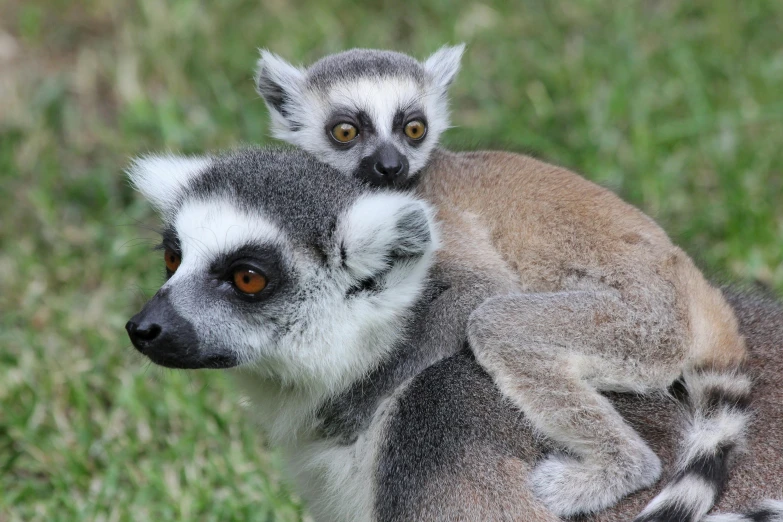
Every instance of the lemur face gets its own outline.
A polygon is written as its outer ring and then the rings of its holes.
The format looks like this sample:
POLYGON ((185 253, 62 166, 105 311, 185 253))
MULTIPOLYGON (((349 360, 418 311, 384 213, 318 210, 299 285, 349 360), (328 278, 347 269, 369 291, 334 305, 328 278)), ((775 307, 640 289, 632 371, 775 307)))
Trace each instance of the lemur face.
POLYGON ((225 368, 241 366, 284 382, 332 387, 351 380, 381 358, 422 289, 436 244, 436 232, 428 205, 406 194, 374 191, 320 163, 303 152, 252 149, 217 157, 188 158, 168 156, 144 158, 136 161, 128 172, 133 185, 160 211, 165 223, 162 246, 168 279, 152 299, 125 326, 135 347, 157 364, 174 368, 225 368))
POLYGON ((457 72, 464 45, 453 47, 444 47, 422 63, 406 55, 390 51, 356 49, 325 57, 305 70, 296 68, 272 53, 264 51, 258 65, 257 88, 271 111, 273 135, 306 150, 343 173, 367 181, 372 185, 405 188, 411 185, 418 173, 426 164, 441 135, 449 126, 447 89, 457 72))

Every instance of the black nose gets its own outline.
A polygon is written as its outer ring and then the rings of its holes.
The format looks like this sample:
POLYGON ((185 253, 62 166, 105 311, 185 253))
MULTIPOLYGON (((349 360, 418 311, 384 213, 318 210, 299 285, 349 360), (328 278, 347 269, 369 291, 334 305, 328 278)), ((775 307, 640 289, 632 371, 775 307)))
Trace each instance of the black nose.
POLYGON ((147 346, 160 336, 162 330, 161 326, 155 323, 139 324, 130 319, 125 327, 134 346, 139 349, 147 346))
POLYGON ((171 368, 227 368, 239 364, 235 354, 230 350, 208 350, 200 348, 198 335, 192 324, 174 308, 165 289, 161 289, 141 310, 128 321, 125 327, 131 341, 136 349, 157 364, 171 368))
POLYGON ((399 152, 393 144, 389 143, 385 143, 377 148, 373 154, 362 159, 356 174, 360 178, 365 180, 376 186, 393 186, 397 187, 402 186, 406 183, 409 165, 406 157, 399 152))
POLYGON ((375 171, 378 175, 392 179, 396 178, 401 174, 403 169, 403 165, 401 161, 397 158, 392 158, 395 160, 388 163, 382 162, 380 161, 375 163, 374 168, 375 171))

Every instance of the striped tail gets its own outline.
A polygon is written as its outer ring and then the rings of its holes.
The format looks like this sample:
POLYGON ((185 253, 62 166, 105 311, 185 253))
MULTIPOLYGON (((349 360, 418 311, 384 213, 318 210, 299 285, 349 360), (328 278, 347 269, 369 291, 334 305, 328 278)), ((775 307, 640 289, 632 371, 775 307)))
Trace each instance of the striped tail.
POLYGON ((711 515, 704 518, 703 522, 783 522, 783 501, 771 500, 766 500, 761 503, 755 509, 743 514, 737 514, 729 513, 725 514, 711 515))
POLYGON ((689 412, 688 423, 684 431, 684 441, 676 471, 664 488, 644 509, 634 522, 699 522, 715 504, 724 488, 731 465, 736 455, 744 449, 747 425, 750 421, 749 403, 752 383, 748 376, 740 372, 719 372, 701 369, 687 372, 683 378, 689 412))

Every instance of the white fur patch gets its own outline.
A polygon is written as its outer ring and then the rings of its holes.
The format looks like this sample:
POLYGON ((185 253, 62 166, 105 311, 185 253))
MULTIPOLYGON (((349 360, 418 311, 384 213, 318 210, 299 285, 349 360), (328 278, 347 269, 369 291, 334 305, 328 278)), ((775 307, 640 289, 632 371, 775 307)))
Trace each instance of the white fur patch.
POLYGON ((376 410, 368 430, 361 434, 352 445, 340 445, 330 441, 322 441, 291 448, 285 452, 289 459, 290 465, 302 493, 308 501, 310 510, 318 520, 342 521, 347 522, 373 520, 375 499, 378 452, 387 425, 389 405, 395 402, 395 398, 390 398, 383 401, 376 410))
POLYGON ((247 370, 240 370, 234 373, 238 378, 241 389, 248 394, 250 412, 264 427, 273 443, 282 447, 288 471, 297 485, 297 489, 307 501, 309 509, 318 520, 341 521, 372 520, 376 485, 375 475, 379 448, 382 442, 388 419, 398 396, 404 392, 405 386, 398 389, 393 397, 386 399, 379 404, 366 431, 360 434, 355 442, 347 445, 310 437, 307 430, 314 426, 313 420, 315 411, 320 403, 313 394, 307 397, 291 388, 282 389, 268 381, 260 380, 247 370))
POLYGON ((219 255, 229 253, 245 245, 280 244, 284 238, 283 232, 271 222, 257 213, 249 214, 238 209, 231 201, 224 199, 211 199, 207 201, 195 200, 184 202, 176 215, 175 226, 182 248, 182 263, 174 276, 185 275, 197 270, 203 270, 219 255))
POLYGON ((716 493, 712 485, 696 476, 686 476, 674 484, 668 485, 664 491, 653 499, 645 508, 639 516, 640 518, 653 513, 667 506, 677 505, 687 507, 689 513, 693 514, 691 520, 700 520, 712 508, 716 493))
POLYGON ((190 180, 208 168, 212 162, 211 158, 203 156, 179 156, 171 154, 165 155, 152 155, 134 159, 131 165, 127 170, 127 174, 133 186, 157 209, 164 214, 168 214, 173 211, 180 193, 190 180))
POLYGON ((305 71, 292 65, 282 58, 267 50, 260 50, 261 57, 258 61, 255 79, 258 92, 263 96, 269 109, 274 129, 287 128, 288 124, 286 117, 281 114, 278 109, 269 103, 268 97, 276 95, 271 91, 281 89, 291 99, 300 99, 303 93, 302 89, 305 71))
POLYGON ((387 256, 393 244, 400 241, 400 232, 395 225, 398 219, 407 212, 422 212, 430 224, 428 252, 433 252, 438 246, 438 232, 434 224, 434 211, 429 205, 408 195, 394 192, 371 194, 360 197, 348 211, 337 232, 337 237, 345 245, 348 256, 346 265, 357 279, 366 278, 382 270, 388 262, 387 256))
POLYGON ((698 415, 691 420, 690 424, 685 431, 684 449, 679 457, 679 461, 681 468, 685 466, 690 462, 702 456, 715 454, 717 449, 728 442, 732 442, 738 446, 734 451, 741 451, 745 436, 746 430, 750 420, 750 414, 740 411, 728 409, 724 409, 707 417, 698 415))
POLYGON ((460 67, 460 62, 465 48, 465 44, 460 44, 455 46, 444 46, 430 56, 424 63, 424 67, 431 76, 436 84, 445 89, 451 83, 458 72, 460 67))

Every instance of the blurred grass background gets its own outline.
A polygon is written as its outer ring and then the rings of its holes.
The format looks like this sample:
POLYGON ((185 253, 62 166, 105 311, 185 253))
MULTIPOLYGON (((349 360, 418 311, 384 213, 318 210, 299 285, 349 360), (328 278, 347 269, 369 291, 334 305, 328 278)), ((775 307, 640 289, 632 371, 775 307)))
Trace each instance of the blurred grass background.
POLYGON ((236 395, 218 373, 164 371, 149 366, 129 345, 122 325, 162 281, 161 255, 150 251, 156 219, 124 181, 122 170, 131 155, 168 149, 189 152, 267 141, 267 114, 250 81, 258 47, 267 47, 297 63, 309 63, 326 54, 356 46, 392 48, 424 57, 444 43, 468 42, 463 69, 453 89, 455 127, 445 142, 455 148, 500 147, 524 151, 573 168, 611 188, 655 217, 710 275, 721 280, 756 281, 783 291, 783 2, 768 0, 535 1, 498 4, 436 0, 403 6, 393 1, 303 0, 227 1, 4 0, 0 9, 0 520, 300 520, 307 513, 281 479, 278 463, 242 413, 236 395))

